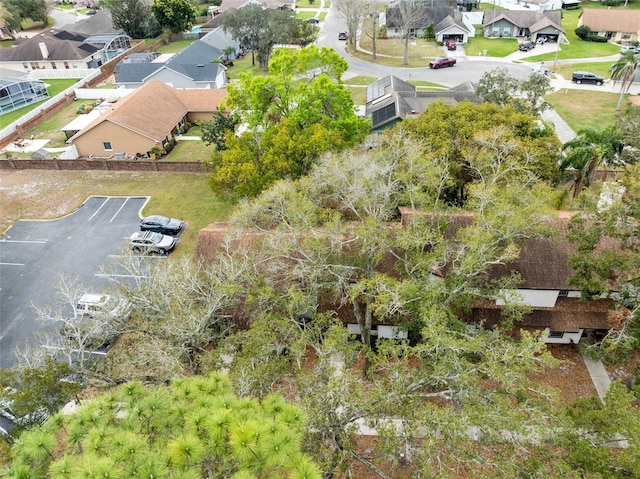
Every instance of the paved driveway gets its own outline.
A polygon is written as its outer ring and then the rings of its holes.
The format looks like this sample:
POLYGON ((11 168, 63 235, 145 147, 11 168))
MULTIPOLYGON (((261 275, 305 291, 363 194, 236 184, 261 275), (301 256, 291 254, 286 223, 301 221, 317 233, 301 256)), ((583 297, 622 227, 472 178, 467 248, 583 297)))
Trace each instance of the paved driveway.
POLYGON ((96 275, 100 266, 109 263, 110 256, 119 254, 130 234, 137 230, 141 211, 148 197, 91 197, 71 215, 51 221, 24 220, 15 223, 0 240, 0 367, 7 368, 15 364, 14 348, 28 339, 33 339, 36 331, 44 326, 36 320, 32 304, 43 307, 53 303, 61 277, 78 278, 80 282, 95 290, 99 290, 109 281, 96 275))

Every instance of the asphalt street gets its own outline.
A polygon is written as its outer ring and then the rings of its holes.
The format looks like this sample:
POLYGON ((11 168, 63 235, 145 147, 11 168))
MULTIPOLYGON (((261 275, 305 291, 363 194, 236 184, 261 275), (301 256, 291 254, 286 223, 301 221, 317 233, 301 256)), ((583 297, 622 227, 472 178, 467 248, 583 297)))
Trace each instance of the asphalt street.
POLYGON ((140 213, 148 199, 147 197, 90 197, 76 211, 65 217, 51 221, 21 220, 11 227, 0 239, 0 367, 8 368, 15 364, 14 348, 35 337, 35 333, 45 326, 36 320, 34 305, 43 308, 52 304, 62 277, 77 279, 91 291, 100 291, 107 283, 108 279, 96 275, 102 265, 106 265, 111 257, 120 253, 131 233, 139 229, 140 213))

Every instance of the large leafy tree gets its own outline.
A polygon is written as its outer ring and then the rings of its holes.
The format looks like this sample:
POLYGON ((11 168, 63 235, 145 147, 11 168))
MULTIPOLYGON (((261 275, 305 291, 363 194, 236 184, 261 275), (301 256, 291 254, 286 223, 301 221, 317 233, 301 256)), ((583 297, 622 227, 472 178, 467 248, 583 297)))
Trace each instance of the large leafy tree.
POLYGON ((226 14, 223 18, 223 24, 225 31, 227 31, 246 48, 251 49, 252 59, 252 64, 255 65, 256 57, 261 67, 267 69, 273 46, 277 44, 289 44, 296 40, 304 39, 310 32, 305 33, 304 26, 309 27, 309 24, 300 20, 288 9, 281 9, 266 8, 260 3, 249 3, 235 12, 226 14))
POLYGON ((634 164, 640 161, 640 137, 637 133, 640 129, 640 108, 630 104, 616 117, 616 128, 624 146, 621 155, 622 161, 626 164, 634 164))
POLYGON ((18 431, 43 423, 48 417, 53 415, 78 392, 80 385, 74 382, 71 377, 73 371, 68 364, 56 361, 52 358, 47 358, 42 367, 33 367, 29 366, 8 370, 0 369, 0 402, 15 416, 17 421, 18 431))
POLYGON ((346 63, 334 50, 310 46, 300 50, 280 49, 274 53, 267 76, 242 75, 240 81, 229 85, 228 107, 235 111, 247 130, 239 136, 226 135, 226 150, 214 154, 211 164, 212 171, 211 182, 215 190, 237 197, 255 196, 279 178, 297 178, 307 173, 322 153, 328 150, 338 151, 352 146, 363 140, 369 130, 369 122, 356 116, 351 96, 341 83, 341 76, 347 67, 346 63))
POLYGON ((171 33, 176 34, 189 30, 193 25, 196 15, 196 10, 190 0, 153 0, 150 8, 158 22, 161 26, 168 29, 171 33))
POLYGON ((636 52, 630 51, 622 55, 620 59, 611 67, 611 77, 614 82, 620 82, 620 94, 616 109, 616 111, 620 111, 622 103, 625 93, 628 93, 629 89, 634 81, 636 76, 640 73, 640 56, 633 54, 636 52))
MULTIPOLYGON (((438 102, 430 105, 424 113, 417 118, 401 123, 403 137, 420 141, 411 143, 413 151, 406 153, 412 160, 400 174, 406 175, 407 186, 404 191, 406 204, 421 207, 434 201, 451 205, 464 205, 468 196, 468 186, 479 177, 479 171, 469 162, 492 158, 499 158, 501 167, 511 171, 528 171, 540 179, 552 179, 558 175, 557 163, 560 144, 552 129, 539 125, 536 117, 515 111, 510 107, 503 107, 490 103, 478 105, 468 102, 463 102, 453 106, 438 102), (421 140, 429 137, 429 141, 421 140)), ((402 139, 396 139, 396 148, 407 150, 402 139)))
POLYGON ((601 356, 610 360, 624 360, 630 349, 640 347, 640 247, 638 240, 640 233, 640 164, 628 166, 615 182, 607 184, 600 197, 600 201, 591 201, 583 212, 572 219, 570 239, 578 248, 570 263, 575 272, 570 282, 587 295, 606 295, 616 299, 617 309, 611 313, 612 328, 603 342, 593 350, 601 356))
POLYGON ((596 169, 602 165, 613 166, 619 163, 623 146, 616 128, 613 125, 605 128, 586 128, 578 132, 578 136, 563 145, 565 156, 560 165, 561 170, 571 169, 576 170, 574 186, 574 197, 578 195, 585 187, 591 185, 596 169))
POLYGON ((506 68, 501 67, 484 73, 477 85, 476 92, 485 100, 501 106, 511 106, 518 112, 536 115, 550 106, 543 101, 542 96, 550 89, 550 79, 544 74, 532 74, 526 81, 510 76, 506 68))
POLYGON ((259 401, 248 398, 238 398, 231 393, 229 382, 222 374, 205 377, 181 378, 173 380, 170 385, 152 389, 137 382, 129 383, 82 404, 75 413, 67 416, 57 415, 48 420, 44 425, 24 433, 12 448, 13 459, 8 472, 13 477, 22 477, 28 471, 29 477, 64 477, 68 478, 95 477, 280 477, 320 479, 320 469, 300 450, 304 434, 305 417, 301 410, 287 403, 279 396, 271 395, 259 401))
POLYGON ((114 28, 123 30, 125 33, 133 38, 144 38, 157 35, 161 30, 160 26, 152 13, 146 0, 103 0, 101 4, 110 11, 112 18, 114 28))
POLYGON ((415 30, 426 27, 430 20, 427 8, 427 3, 419 0, 402 0, 394 4, 387 9, 387 16, 393 18, 394 23, 400 30, 404 45, 403 50, 403 65, 407 65, 408 61, 409 41, 411 37, 415 35, 415 30))
POLYGON ((3 4, 6 11, 10 16, 4 19, 9 20, 9 24, 13 29, 20 30, 20 22, 26 19, 30 19, 37 22, 43 22, 45 26, 48 25, 48 7, 45 0, 3 0, 2 4, 3 4))

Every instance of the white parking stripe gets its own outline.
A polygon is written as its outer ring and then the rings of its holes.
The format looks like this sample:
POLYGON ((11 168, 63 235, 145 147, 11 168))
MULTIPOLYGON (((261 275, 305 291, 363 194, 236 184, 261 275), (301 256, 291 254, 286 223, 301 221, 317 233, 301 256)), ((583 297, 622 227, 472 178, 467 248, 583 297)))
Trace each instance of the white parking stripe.
POLYGON ((105 205, 108 202, 109 198, 106 198, 104 202, 102 204, 96 211, 88 220, 89 221, 91 221, 100 211, 105 205))
POLYGON ((0 265, 11 266, 25 266, 25 264, 19 263, 8 263, 0 262, 0 265))
POLYGON ((17 243, 36 244, 42 244, 47 243, 47 240, 9 240, 3 239, 5 240, 0 240, 0 242, 9 243, 17 243))
POLYGON ((130 198, 126 198, 125 200, 119 209, 118 209, 109 222, 111 222, 115 219, 117 215, 124 207, 129 199, 130 198))
POLYGON ((120 274, 95 273, 94 276, 99 277, 103 277, 107 278, 111 277, 132 278, 149 278, 149 276, 130 275, 120 274))

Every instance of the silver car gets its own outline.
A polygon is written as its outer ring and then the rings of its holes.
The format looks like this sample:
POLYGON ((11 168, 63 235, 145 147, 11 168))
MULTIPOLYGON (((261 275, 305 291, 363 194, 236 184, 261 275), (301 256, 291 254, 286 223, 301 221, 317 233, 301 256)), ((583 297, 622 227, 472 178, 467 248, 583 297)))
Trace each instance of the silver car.
POLYGON ((174 249, 177 242, 177 238, 159 233, 148 231, 133 233, 130 238, 130 246, 133 251, 151 254, 166 254, 170 252, 174 249))

